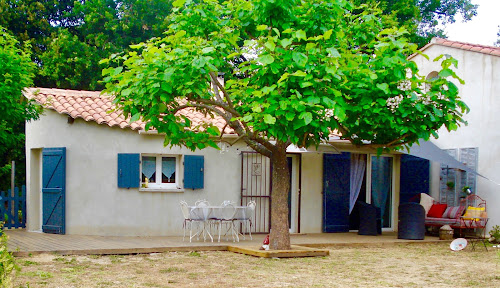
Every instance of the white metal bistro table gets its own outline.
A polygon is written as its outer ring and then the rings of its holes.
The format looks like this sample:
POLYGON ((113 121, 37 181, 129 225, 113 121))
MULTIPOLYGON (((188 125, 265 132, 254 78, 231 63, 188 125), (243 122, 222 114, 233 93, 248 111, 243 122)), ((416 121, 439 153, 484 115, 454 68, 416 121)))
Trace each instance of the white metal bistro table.
POLYGON ((202 226, 200 230, 194 235, 191 237, 202 235, 205 242, 208 235, 213 243, 213 237, 210 231, 210 225, 213 222, 218 222, 219 237, 218 241, 220 242, 220 238, 222 225, 223 220, 231 224, 228 230, 230 230, 234 241, 239 242, 239 238, 238 233, 235 228, 233 221, 238 220, 247 219, 248 212, 249 206, 208 206, 203 205, 199 206, 189 206, 190 218, 191 220, 202 222, 202 226), (229 214, 224 209, 233 209, 229 214))

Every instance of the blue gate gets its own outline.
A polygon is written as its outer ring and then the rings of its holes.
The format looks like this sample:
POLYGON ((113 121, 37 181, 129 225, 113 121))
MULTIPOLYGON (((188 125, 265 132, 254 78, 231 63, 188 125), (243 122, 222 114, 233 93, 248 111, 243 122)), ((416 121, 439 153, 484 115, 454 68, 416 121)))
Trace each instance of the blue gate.
POLYGON ((5 222, 4 227, 7 228, 26 228, 26 189, 24 185, 21 188, 15 187, 14 191, 14 195, 12 195, 11 190, 5 191, 0 191, 0 222, 5 222))

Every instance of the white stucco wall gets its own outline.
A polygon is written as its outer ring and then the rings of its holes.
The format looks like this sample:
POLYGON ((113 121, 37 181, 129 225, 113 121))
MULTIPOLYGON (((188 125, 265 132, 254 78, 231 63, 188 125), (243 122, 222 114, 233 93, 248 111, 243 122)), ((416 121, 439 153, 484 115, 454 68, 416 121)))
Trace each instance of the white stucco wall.
POLYGON ((237 144, 229 148, 228 153, 220 154, 217 150, 210 148, 200 151, 192 152, 184 148, 174 147, 170 149, 163 147, 163 137, 156 135, 141 135, 135 131, 102 125, 80 119, 75 120, 73 124, 69 124, 66 116, 47 109, 41 119, 27 124, 26 130, 27 168, 28 206, 28 230, 41 230, 40 217, 40 174, 41 147, 66 147, 66 234, 102 235, 182 235, 182 225, 183 219, 178 201, 184 200, 191 204, 200 199, 206 199, 215 204, 219 204, 225 200, 240 201, 241 158, 239 151, 247 147, 237 144), (205 188, 198 190, 186 190, 178 193, 166 192, 142 192, 137 189, 118 189, 117 184, 117 153, 149 153, 186 155, 187 154, 205 155, 205 188))
MULTIPOLYGON (((72 124, 68 123, 68 117, 46 108, 45 114, 38 120, 28 123, 26 127, 27 179, 27 227, 29 231, 41 231, 41 176, 42 148, 66 147, 66 234, 133 236, 164 236, 182 235, 182 225, 183 219, 178 201, 184 200, 191 204, 200 199, 206 199, 216 205, 227 199, 240 204, 241 190, 241 151, 251 151, 246 145, 240 142, 230 147, 228 152, 222 154, 211 148, 193 152, 181 147, 163 148, 163 136, 140 134, 136 131, 117 128, 77 119, 72 124), (174 192, 151 192, 141 191, 137 188, 125 189, 117 187, 117 165, 118 153, 138 153, 183 155, 192 154, 205 156, 205 189, 174 192)), ((296 164, 300 163, 300 172, 291 173, 296 177, 300 177, 300 204, 296 201, 292 201, 295 210, 300 205, 300 213, 292 212, 295 227, 300 225, 300 233, 322 233, 323 222, 323 153, 304 153, 294 157, 296 164)), ((397 208, 399 189, 399 157, 395 157, 395 186, 393 228, 397 230, 397 208)), ((349 146, 345 151, 370 153, 349 146)), ((299 181, 292 179, 292 183, 298 186, 299 181)))
MULTIPOLYGON (((418 65, 421 70, 421 75, 427 75, 433 71, 439 71, 439 63, 431 61, 436 57, 442 54, 449 54, 458 60, 458 68, 453 70, 465 81, 464 85, 458 84, 461 98, 470 107, 470 113, 463 117, 468 122, 468 126, 462 126, 456 131, 449 132, 445 129, 441 129, 438 133, 440 138, 432 141, 443 149, 478 147, 478 172, 496 183, 492 182, 480 177, 477 178, 477 194, 487 201, 487 209, 489 218, 488 229, 495 225, 500 225, 500 186, 496 184, 500 182, 500 130, 498 126, 500 119, 500 57, 471 51, 437 45, 433 45, 424 51, 430 58, 430 62, 421 56, 417 56, 413 59, 418 65)), ((434 181, 432 194, 438 196, 439 182, 434 181)))

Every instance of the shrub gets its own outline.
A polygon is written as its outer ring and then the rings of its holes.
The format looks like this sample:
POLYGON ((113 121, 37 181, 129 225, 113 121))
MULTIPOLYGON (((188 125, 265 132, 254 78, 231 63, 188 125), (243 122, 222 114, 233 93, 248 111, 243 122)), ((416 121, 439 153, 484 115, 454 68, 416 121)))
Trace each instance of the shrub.
POLYGON ((7 235, 3 231, 3 222, 0 222, 0 287, 4 288, 5 287, 11 287, 12 285, 11 280, 13 271, 19 269, 15 262, 14 256, 8 251, 7 246, 7 235))
POLYGON ((490 237, 490 242, 495 243, 500 243, 500 226, 496 225, 491 228, 493 229, 489 231, 490 237))

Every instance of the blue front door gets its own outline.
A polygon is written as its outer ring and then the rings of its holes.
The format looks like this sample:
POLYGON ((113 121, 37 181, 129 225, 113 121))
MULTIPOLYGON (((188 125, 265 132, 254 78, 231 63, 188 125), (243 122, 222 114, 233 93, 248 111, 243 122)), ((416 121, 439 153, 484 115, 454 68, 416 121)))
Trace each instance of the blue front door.
POLYGON ((43 185, 42 190, 42 203, 43 207, 42 228, 43 232, 57 234, 65 234, 65 193, 66 183, 65 179, 66 165, 66 148, 43 148, 43 158, 42 181, 43 185))
POLYGON ((350 180, 350 153, 343 153, 341 154, 324 154, 323 163, 324 169, 323 182, 323 232, 349 232, 349 202, 350 180))

